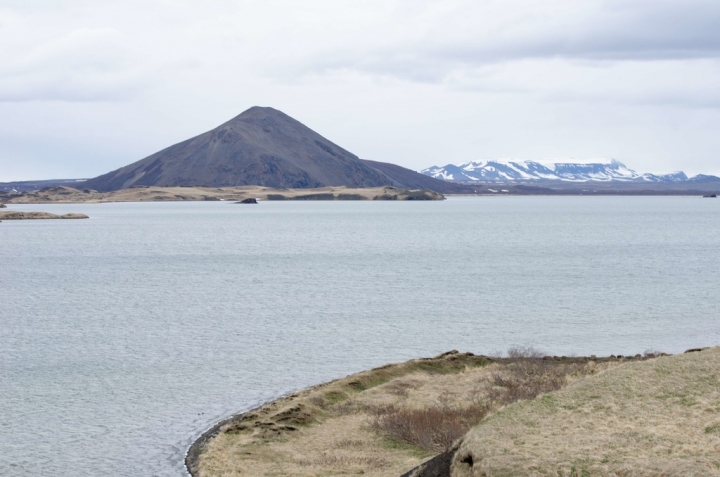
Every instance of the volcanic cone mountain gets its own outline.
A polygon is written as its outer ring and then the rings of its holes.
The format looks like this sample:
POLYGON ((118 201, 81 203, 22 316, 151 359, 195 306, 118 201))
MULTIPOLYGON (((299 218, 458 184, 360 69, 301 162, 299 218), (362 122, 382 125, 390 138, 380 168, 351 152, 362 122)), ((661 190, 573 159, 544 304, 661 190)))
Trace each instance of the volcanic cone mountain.
POLYGON ((137 162, 87 181, 83 186, 100 191, 112 191, 141 185, 150 186, 209 186, 213 187, 251 185, 257 185, 278 188, 311 188, 327 186, 368 187, 403 185, 386 174, 362 161, 356 156, 331 142, 282 112, 268 107, 253 107, 215 129, 167 148, 137 162))

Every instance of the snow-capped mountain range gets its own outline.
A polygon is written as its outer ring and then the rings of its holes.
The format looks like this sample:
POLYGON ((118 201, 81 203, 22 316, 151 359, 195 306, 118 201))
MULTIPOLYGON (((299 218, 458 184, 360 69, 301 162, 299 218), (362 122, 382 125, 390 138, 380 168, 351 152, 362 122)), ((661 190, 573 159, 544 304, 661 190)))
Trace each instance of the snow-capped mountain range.
POLYGON ((419 171, 423 174, 439 179, 455 182, 471 183, 486 182, 520 182, 544 180, 555 180, 573 182, 603 181, 642 182, 654 182, 669 183, 690 181, 695 182, 701 182, 711 179, 719 179, 713 176, 700 175, 690 178, 683 172, 675 172, 663 174, 640 174, 614 159, 607 159, 600 162, 586 163, 542 163, 531 161, 497 160, 479 161, 471 161, 457 165, 435 166, 419 171))

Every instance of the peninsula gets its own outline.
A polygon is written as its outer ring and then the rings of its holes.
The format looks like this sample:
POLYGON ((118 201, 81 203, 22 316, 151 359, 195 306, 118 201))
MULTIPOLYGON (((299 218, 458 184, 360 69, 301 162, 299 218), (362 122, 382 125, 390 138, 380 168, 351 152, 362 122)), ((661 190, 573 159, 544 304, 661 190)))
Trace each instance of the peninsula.
POLYGON ((588 358, 545 356, 530 349, 512 349, 505 358, 450 352, 431 358, 384 366, 297 392, 217 424, 192 445, 185 462, 192 476, 233 475, 239 470, 250 475, 353 475, 407 477, 469 477, 493 475, 556 475, 560 476, 611 475, 720 475, 720 422, 718 418, 720 346, 673 356, 655 353, 625 357, 588 358))

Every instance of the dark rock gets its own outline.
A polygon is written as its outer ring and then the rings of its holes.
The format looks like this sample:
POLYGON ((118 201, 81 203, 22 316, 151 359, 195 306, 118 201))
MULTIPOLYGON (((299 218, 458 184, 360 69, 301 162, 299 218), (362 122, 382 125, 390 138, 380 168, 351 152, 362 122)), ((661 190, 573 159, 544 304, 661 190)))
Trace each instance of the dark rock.
POLYGON ((8 211, 0 213, 0 219, 15 220, 25 220, 48 219, 85 219, 89 217, 84 214, 70 213, 62 215, 52 214, 44 212, 30 212, 8 211))
POLYGON ((385 188, 384 193, 373 198, 373 200, 413 200, 415 201, 420 200, 444 200, 445 198, 442 194, 428 190, 404 190, 392 188, 385 188))
POLYGON ((451 473, 450 472, 452 462, 455 452, 451 450, 438 455, 401 476, 402 477, 450 477, 451 473))
POLYGON ((467 193, 477 193, 477 185, 458 184, 430 177, 412 170, 393 164, 367 160, 361 160, 366 164, 380 171, 406 189, 426 189, 441 193, 454 193, 458 194, 467 193))
POLYGON ((331 193, 317 193, 311 194, 296 196, 290 200, 335 200, 335 196, 331 193))
POLYGON ((272 418, 278 423, 285 425, 295 426, 308 424, 314 421, 313 415, 307 411, 304 405, 299 404, 274 415, 272 418))
POLYGON ((54 193, 58 194, 67 195, 72 193, 72 189, 68 189, 67 187, 59 186, 52 186, 48 187, 45 187, 38 192, 43 193, 54 193))
POLYGON ((256 199, 254 198, 247 198, 235 203, 240 204, 256 204, 258 203, 256 199))
POLYGON ((705 198, 715 198, 718 196, 715 194, 708 194, 703 196, 705 198))
POLYGON ((413 191, 408 194, 405 200, 437 200, 436 195, 430 191, 424 190, 418 191, 413 191))

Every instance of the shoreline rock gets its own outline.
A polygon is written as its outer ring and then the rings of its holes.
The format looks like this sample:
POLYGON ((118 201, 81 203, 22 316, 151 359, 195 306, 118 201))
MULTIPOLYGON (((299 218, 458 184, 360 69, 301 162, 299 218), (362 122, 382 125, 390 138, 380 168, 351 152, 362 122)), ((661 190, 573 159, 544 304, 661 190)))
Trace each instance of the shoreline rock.
POLYGON ((86 214, 71 213, 60 215, 43 212, 30 212, 8 211, 2 211, 0 214, 0 220, 27 220, 50 219, 85 219, 89 218, 86 214))

